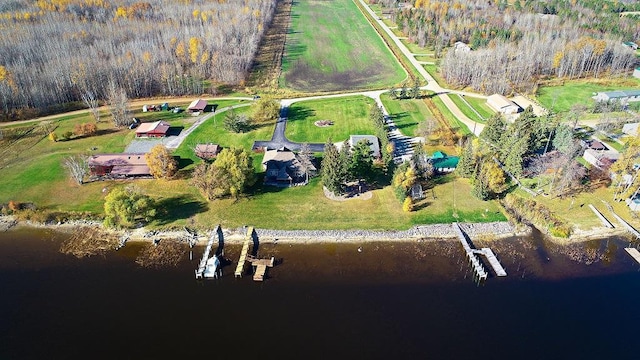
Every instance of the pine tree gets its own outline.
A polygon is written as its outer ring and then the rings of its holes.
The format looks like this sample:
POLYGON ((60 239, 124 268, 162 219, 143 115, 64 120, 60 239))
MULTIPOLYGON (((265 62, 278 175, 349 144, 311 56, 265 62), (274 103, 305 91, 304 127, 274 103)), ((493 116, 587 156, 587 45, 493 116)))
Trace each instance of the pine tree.
POLYGON ((507 127, 506 123, 503 118, 501 114, 497 113, 488 119, 486 124, 483 130, 479 136, 480 139, 489 143, 494 146, 498 146, 500 144, 500 140, 505 131, 507 127))
POLYGON ((472 176, 475 171, 476 163, 472 141, 468 140, 465 145, 463 149, 457 166, 456 171, 461 177, 468 178, 472 176))
POLYGON ((328 190, 335 194, 342 194, 342 186, 340 157, 337 149, 329 137, 324 148, 324 156, 321 165, 321 177, 323 186, 328 190))

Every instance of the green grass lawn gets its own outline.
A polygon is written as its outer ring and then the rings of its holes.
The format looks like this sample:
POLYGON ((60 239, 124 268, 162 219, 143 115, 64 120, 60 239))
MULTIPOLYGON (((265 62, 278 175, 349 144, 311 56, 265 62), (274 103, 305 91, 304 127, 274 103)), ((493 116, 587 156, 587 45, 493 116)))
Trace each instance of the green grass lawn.
POLYGON ((475 109, 484 119, 488 119, 496 113, 486 104, 486 99, 469 96, 465 96, 465 99, 469 105, 475 109))
POLYGON ((448 94, 449 97, 456 105, 462 112, 462 113, 470 119, 476 122, 483 122, 487 119, 481 118, 477 112, 472 109, 470 105, 462 99, 460 95, 456 94, 448 94))
POLYGON ((370 109, 375 103, 372 99, 362 96, 354 96, 298 102, 293 104, 289 109, 286 135, 289 140, 299 142, 309 142, 324 143, 330 137, 334 143, 348 139, 349 135, 368 135, 375 134, 375 128, 369 117, 370 109), (333 121, 333 125, 325 127, 318 127, 314 123, 320 120, 326 120, 333 121))
POLYGON ((303 91, 329 91, 389 86, 400 83, 406 76, 402 68, 352 0, 337 0, 329 2, 314 0, 305 0, 292 3, 290 33, 287 37, 285 53, 282 64, 281 86, 303 91))
POLYGON ((416 136, 416 131, 420 123, 433 116, 422 100, 406 99, 402 100, 392 99, 387 94, 383 94, 381 97, 382 102, 389 113, 393 121, 403 134, 412 137, 416 136))
MULTIPOLYGON (((189 159, 182 165, 187 165, 186 169, 191 168, 190 164, 196 164, 201 161, 195 154, 194 149, 197 144, 204 143, 212 143, 220 145, 223 147, 236 147, 251 150, 254 140, 267 140, 271 139, 275 122, 259 124, 255 124, 253 130, 245 133, 235 133, 227 131, 223 126, 223 121, 227 113, 223 112, 208 119, 189 135, 178 148, 174 151, 174 155, 178 156, 182 159, 189 159)), ((243 114, 247 113, 251 110, 250 106, 237 107, 233 111, 237 114, 243 114)))
POLYGON ((433 77, 440 86, 445 87, 450 87, 441 75, 437 66, 433 64, 425 64, 423 66, 428 73, 433 77))
POLYGON ((591 97, 598 92, 626 89, 631 89, 640 87, 640 79, 627 78, 622 80, 602 81, 579 80, 565 81, 563 85, 555 86, 543 86, 539 88, 536 96, 538 101, 546 108, 557 113, 565 112, 569 111, 574 104, 582 104, 591 107, 595 101, 591 97))

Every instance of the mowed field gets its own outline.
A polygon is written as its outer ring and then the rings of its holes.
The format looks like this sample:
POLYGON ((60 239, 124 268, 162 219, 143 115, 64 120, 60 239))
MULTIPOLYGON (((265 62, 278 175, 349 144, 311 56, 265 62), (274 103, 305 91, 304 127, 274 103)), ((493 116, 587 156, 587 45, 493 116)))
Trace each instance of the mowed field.
POLYGON ((538 89, 536 96, 538 100, 545 108, 557 113, 568 112, 574 104, 582 104, 591 107, 594 103, 592 97, 595 93, 599 92, 629 89, 637 89, 640 85, 640 80, 633 78, 627 78, 625 79, 613 79, 609 80, 605 79, 597 80, 579 80, 565 81, 562 85, 552 86, 543 86, 538 89))
POLYGON ((281 86, 301 91, 331 91, 392 86, 405 80, 406 74, 370 24, 351 0, 318 1, 314 0, 302 0, 293 3, 291 14, 291 22, 286 42, 285 54, 282 64, 281 86))

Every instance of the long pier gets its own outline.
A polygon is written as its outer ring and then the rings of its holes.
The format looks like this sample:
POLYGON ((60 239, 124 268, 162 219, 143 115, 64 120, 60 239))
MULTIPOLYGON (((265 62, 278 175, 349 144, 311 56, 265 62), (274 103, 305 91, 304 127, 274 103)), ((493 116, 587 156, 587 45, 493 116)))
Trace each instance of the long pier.
POLYGON ((483 255, 487 260, 489 264, 498 277, 503 277, 508 275, 493 252, 490 248, 472 249, 467 240, 466 236, 458 223, 452 223, 453 227, 457 234, 474 272, 474 277, 477 281, 486 280, 488 276, 488 273, 480 261, 477 255, 483 255))
POLYGON ((486 280, 488 274, 468 243, 464 234, 458 223, 453 223, 453 228, 457 233, 460 241, 464 249, 467 256, 468 260, 471 265, 474 272, 474 279, 477 279, 477 281, 486 280))
POLYGON ((235 277, 242 277, 242 276, 244 272, 244 267, 247 257, 248 250, 250 242, 249 240, 246 240, 243 245, 239 259, 237 265, 235 272, 235 277))
POLYGON ((203 278, 203 275, 207 265, 207 260, 209 259, 209 255, 214 242, 217 231, 213 231, 210 236, 201 260, 198 266, 198 268, 195 272, 195 279, 199 279, 203 278))

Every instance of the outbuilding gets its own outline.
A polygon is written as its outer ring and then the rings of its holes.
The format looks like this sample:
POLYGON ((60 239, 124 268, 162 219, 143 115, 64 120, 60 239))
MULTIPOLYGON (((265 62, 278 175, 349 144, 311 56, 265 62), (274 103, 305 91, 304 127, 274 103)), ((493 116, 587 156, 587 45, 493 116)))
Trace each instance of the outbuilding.
POLYGON ((486 102, 491 108, 500 113, 505 114, 517 114, 522 109, 518 105, 508 99, 504 96, 499 94, 493 94, 487 98, 486 102))
POLYGON ((89 159, 88 164, 91 176, 110 176, 118 178, 150 176, 150 171, 145 158, 145 154, 141 153, 127 153, 125 154, 98 154, 92 155, 89 159))
POLYGON ((144 137, 157 138, 166 136, 170 126, 167 122, 163 121, 158 121, 151 123, 143 123, 137 128, 136 133, 136 137, 144 137))
POLYGON ((188 106, 187 111, 194 114, 197 113, 204 112, 208 104, 206 100, 201 99, 197 99, 197 100, 192 101, 190 105, 188 106))

